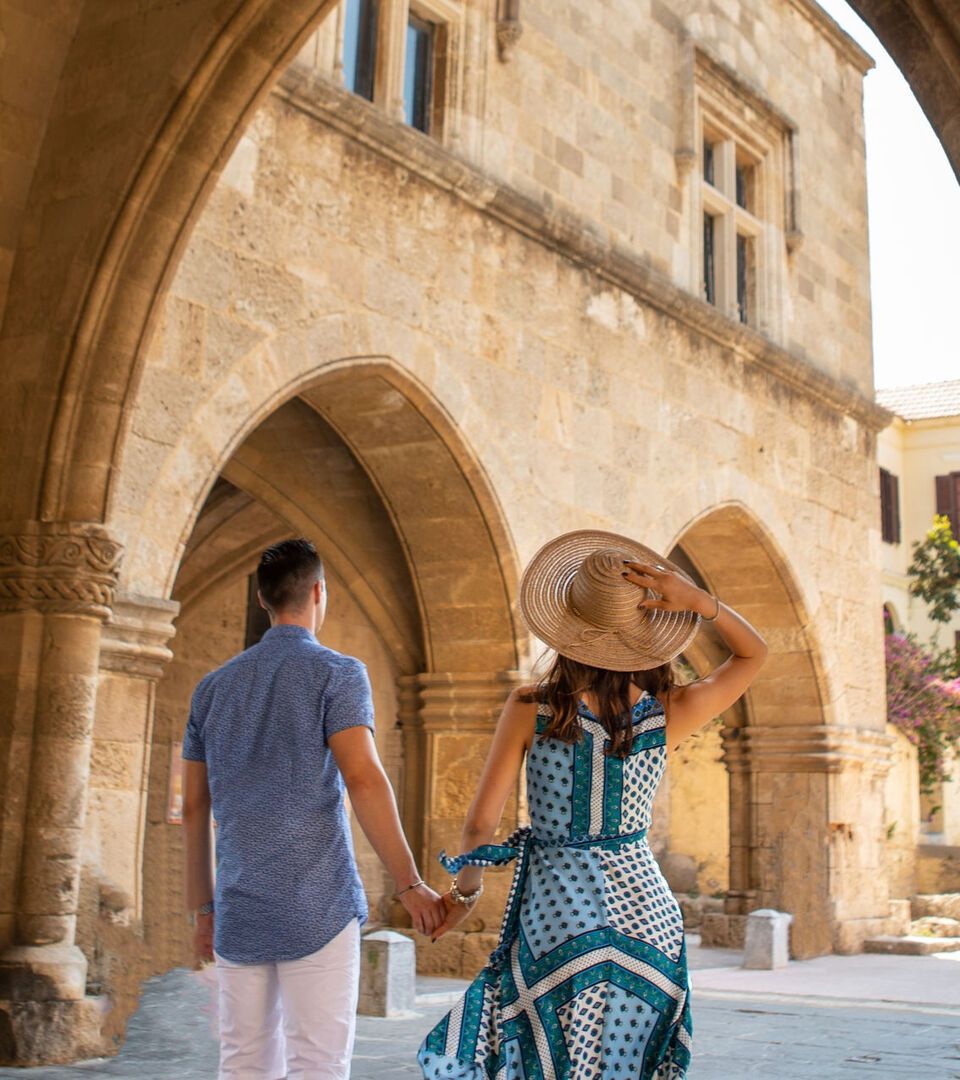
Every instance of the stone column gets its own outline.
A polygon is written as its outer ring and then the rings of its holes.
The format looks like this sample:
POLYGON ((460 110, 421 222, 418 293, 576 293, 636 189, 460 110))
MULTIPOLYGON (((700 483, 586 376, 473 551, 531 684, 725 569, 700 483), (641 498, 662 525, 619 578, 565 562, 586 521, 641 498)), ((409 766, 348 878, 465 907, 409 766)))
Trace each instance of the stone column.
MULTIPOLYGON (((475 792, 498 716, 510 691, 522 681, 516 672, 472 673, 424 673, 400 679, 400 717, 404 748, 402 810, 405 829, 425 879, 440 892, 449 887, 450 878, 436 860, 440 849, 458 853, 464 817, 475 792)), ((474 916, 463 925, 464 932, 447 934, 437 946, 418 947, 419 970, 450 974, 478 970, 494 945, 512 869, 486 873, 486 891, 474 916)), ((514 829, 523 810, 522 784, 505 808, 500 833, 505 836, 514 829)), ((394 911, 395 920, 402 926, 402 914, 394 911)))
POLYGON ((708 944, 742 945, 747 913, 762 907, 790 912, 794 917, 791 939, 794 957, 803 958, 830 952, 859 952, 866 937, 884 933, 890 916, 884 845, 883 778, 889 766, 892 741, 884 732, 813 724, 774 727, 744 726, 724 733, 724 756, 731 775, 731 889, 724 914, 705 918, 704 941, 708 944))
POLYGON ((15 634, 36 623, 34 664, 27 664, 24 676, 36 688, 32 725, 24 724, 20 736, 23 750, 29 745, 28 785, 22 818, 12 806, 3 810, 21 821, 13 944, 0 956, 0 1059, 20 1064, 67 1060, 97 1047, 99 1035, 98 1003, 85 998, 87 961, 75 942, 81 854, 99 659, 101 625, 110 613, 122 547, 98 524, 32 522, 0 539, 0 611, 15 634))
POLYGON ((142 917, 142 860, 156 684, 173 655, 167 644, 174 634, 173 621, 180 608, 177 602, 119 593, 115 596, 111 618, 104 626, 100 649, 100 675, 92 751, 84 861, 100 879, 100 908, 109 910, 115 920, 138 923, 142 917))

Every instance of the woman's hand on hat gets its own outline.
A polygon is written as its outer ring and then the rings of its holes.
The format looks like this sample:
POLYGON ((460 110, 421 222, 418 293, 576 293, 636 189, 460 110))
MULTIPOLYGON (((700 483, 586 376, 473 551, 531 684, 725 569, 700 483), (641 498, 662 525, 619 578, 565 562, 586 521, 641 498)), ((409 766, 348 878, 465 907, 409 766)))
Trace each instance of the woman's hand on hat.
POLYGON ((712 612, 714 602, 710 595, 680 574, 661 565, 655 564, 625 561, 626 569, 622 572, 625 579, 640 588, 653 590, 658 596, 641 599, 637 607, 652 610, 677 611, 692 611, 703 614, 712 612))

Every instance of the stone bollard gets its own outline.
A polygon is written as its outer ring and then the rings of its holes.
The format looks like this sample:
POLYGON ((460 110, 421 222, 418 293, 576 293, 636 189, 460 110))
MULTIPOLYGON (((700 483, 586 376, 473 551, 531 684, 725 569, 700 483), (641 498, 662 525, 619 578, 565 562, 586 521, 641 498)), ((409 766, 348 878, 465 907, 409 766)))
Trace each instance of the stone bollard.
POLYGON ((381 930, 363 936, 361 940, 361 966, 358 1011, 362 1015, 386 1017, 399 1015, 413 1011, 415 999, 415 945, 411 938, 389 930, 381 930))
POLYGON ((785 966, 789 960, 789 928, 793 915, 770 909, 760 909, 748 914, 746 921, 745 942, 743 968, 769 970, 785 966))

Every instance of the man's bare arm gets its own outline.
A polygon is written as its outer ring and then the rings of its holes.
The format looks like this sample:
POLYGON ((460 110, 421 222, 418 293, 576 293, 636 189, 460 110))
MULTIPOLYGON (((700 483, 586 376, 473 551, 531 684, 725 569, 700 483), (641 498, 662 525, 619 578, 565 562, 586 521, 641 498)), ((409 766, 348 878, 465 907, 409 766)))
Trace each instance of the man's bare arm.
MULTIPOLYGON (((199 907, 213 899, 214 892, 211 833, 212 829, 211 806, 206 764, 198 761, 184 760, 184 789, 183 822, 186 854, 185 879, 186 906, 189 911, 196 912, 199 907)), ((197 917, 194 939, 194 951, 199 962, 213 960, 213 931, 215 915, 197 917)))
POLYGON ((372 734, 368 728, 359 725, 330 736, 329 745, 345 782, 352 806, 361 828, 394 881, 402 903, 411 916, 415 928, 421 933, 432 934, 443 917, 441 903, 436 893, 425 885, 406 891, 420 877, 415 861, 403 832, 393 790, 380 761, 372 734))

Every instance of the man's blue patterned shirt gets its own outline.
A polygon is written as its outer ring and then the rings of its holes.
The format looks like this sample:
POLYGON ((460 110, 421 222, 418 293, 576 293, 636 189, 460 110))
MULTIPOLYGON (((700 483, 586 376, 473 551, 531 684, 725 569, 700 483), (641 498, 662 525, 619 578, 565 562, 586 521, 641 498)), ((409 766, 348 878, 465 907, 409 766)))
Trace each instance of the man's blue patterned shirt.
POLYGON ((216 833, 215 951, 227 960, 242 963, 264 963, 303 958, 328 943, 354 918, 367 919, 367 904, 357 870, 344 800, 344 783, 328 744, 330 736, 354 726, 374 727, 371 689, 364 664, 321 645, 306 628, 277 624, 259 642, 205 677, 195 689, 183 744, 183 758, 206 762, 216 833))

